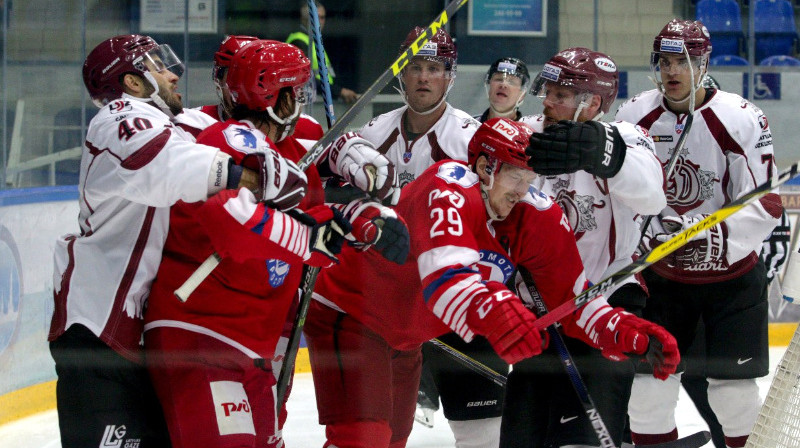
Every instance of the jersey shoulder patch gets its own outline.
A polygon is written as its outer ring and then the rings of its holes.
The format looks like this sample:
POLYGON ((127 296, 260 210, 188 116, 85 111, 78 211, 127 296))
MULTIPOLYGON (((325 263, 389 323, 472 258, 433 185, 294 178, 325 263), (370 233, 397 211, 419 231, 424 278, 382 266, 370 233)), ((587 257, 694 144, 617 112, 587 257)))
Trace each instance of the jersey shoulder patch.
POLYGON ((538 210, 544 210, 548 209, 553 206, 554 202, 549 196, 533 186, 530 186, 528 192, 524 197, 520 199, 520 202, 532 206, 538 210))
POLYGON ((248 154, 258 151, 260 147, 262 151, 265 149, 266 143, 260 132, 245 125, 239 124, 229 124, 223 131, 223 135, 228 146, 233 149, 244 154, 248 154))
POLYGON ((473 172, 464 164, 456 162, 445 162, 439 166, 436 176, 442 179, 449 184, 456 184, 466 189, 476 185, 479 180, 477 174, 473 172))

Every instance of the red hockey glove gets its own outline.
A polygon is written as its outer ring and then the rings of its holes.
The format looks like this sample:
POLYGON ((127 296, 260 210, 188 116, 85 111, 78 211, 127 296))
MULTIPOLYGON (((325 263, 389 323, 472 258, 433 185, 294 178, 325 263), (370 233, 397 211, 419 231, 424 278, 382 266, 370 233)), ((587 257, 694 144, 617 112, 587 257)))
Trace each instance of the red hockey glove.
POLYGON ((336 208, 321 205, 311 208, 304 213, 295 209, 284 212, 293 218, 311 228, 309 239, 309 253, 303 260, 307 265, 318 267, 328 267, 338 262, 336 255, 340 252, 345 239, 344 235, 350 232, 351 228, 350 224, 336 208))
POLYGON ((629 313, 620 308, 612 308, 599 317, 594 324, 592 331, 596 333, 596 342, 605 357, 615 361, 621 361, 628 358, 627 353, 640 355, 645 354, 651 344, 651 350, 648 354, 648 360, 653 364, 655 377, 663 380, 676 371, 680 358, 677 343, 673 336, 662 327, 658 325, 629 313))
POLYGON ((535 329, 533 325, 536 319, 533 313, 524 306, 519 298, 499 282, 486 282, 488 292, 471 305, 467 313, 467 323, 476 333, 485 336, 499 356, 510 365, 527 358, 540 354, 545 346, 542 339, 543 335, 535 329))
POLYGON ((354 132, 348 132, 340 137, 328 147, 328 161, 330 170, 358 188, 381 201, 394 205, 399 201, 400 189, 397 173, 393 164, 383 155, 374 148, 373 144, 354 132))
POLYGON ((398 264, 403 264, 408 256, 410 245, 410 236, 404 220, 391 209, 380 204, 366 199, 359 199, 349 203, 342 211, 344 215, 350 222, 353 228, 350 234, 346 236, 350 243, 361 250, 365 250, 372 246, 381 253, 384 258, 398 264))
POLYGON ((264 153, 260 152, 248 154, 243 158, 241 165, 259 173, 259 188, 254 194, 259 201, 268 203, 271 208, 283 211, 296 207, 304 197, 308 189, 306 175, 295 163, 281 156, 274 149, 264 153))

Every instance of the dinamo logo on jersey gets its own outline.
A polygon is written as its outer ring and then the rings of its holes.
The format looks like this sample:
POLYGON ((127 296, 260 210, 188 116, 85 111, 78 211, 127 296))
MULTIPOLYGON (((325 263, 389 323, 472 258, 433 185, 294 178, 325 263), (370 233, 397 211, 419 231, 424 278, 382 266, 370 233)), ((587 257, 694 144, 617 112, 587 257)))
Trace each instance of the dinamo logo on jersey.
POLYGON ((18 328, 20 316, 19 310, 22 293, 21 288, 22 283, 20 257, 10 233, 5 227, 0 227, 0 356, 9 347, 18 328))
POLYGON ((287 262, 277 259, 267 259, 266 264, 269 275, 268 282, 273 288, 277 288, 283 284, 290 270, 290 266, 287 262))
POLYGON ((253 130, 245 126, 239 125, 231 125, 224 129, 223 134, 227 143, 230 147, 242 153, 247 154, 254 152, 258 145, 258 140, 253 130))
POLYGON ((515 266, 506 255, 494 251, 486 250, 479 250, 480 260, 478 266, 483 278, 492 281, 504 283, 509 279, 515 270, 515 266))
POLYGON ((667 201, 675 211, 681 214, 685 214, 698 207, 706 200, 714 198, 714 184, 721 181, 716 176, 715 172, 707 170, 702 170, 698 165, 679 156, 675 166, 673 174, 667 182, 667 186, 666 193, 667 201))
POLYGON ((463 164, 455 162, 442 164, 438 169, 437 176, 449 183, 457 184, 465 188, 469 188, 473 186, 477 183, 478 179, 477 175, 470 170, 463 164))
MULTIPOLYGON (((555 200, 559 204, 568 220, 569 224, 573 231, 577 240, 581 239, 585 232, 596 229, 598 226, 594 213, 594 209, 599 208, 605 208, 605 202, 603 201, 596 205, 594 196, 588 195, 578 195, 574 190, 558 189, 555 200)), ((558 182, 553 188, 558 188, 558 182)))

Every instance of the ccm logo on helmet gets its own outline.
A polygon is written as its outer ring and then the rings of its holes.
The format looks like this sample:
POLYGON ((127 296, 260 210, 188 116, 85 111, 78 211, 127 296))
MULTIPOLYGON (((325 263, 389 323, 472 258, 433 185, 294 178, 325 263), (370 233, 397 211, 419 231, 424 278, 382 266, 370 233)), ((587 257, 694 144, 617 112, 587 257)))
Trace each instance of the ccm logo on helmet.
POLYGON ((502 135, 505 136, 508 140, 513 141, 513 138, 519 134, 518 130, 504 121, 499 119, 491 128, 497 131, 502 135))
POLYGON ((291 77, 280 78, 279 81, 279 82, 283 83, 284 82, 289 82, 294 81, 298 78, 295 76, 291 77))

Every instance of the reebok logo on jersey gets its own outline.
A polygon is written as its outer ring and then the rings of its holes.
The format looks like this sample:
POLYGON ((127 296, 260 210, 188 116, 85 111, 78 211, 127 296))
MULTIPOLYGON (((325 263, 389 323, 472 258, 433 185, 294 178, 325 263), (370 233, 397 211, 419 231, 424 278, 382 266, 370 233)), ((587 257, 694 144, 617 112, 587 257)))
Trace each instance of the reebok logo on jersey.
POLYGON ((737 363, 738 365, 742 365, 752 360, 754 358, 750 357, 752 358, 741 359, 740 357, 737 361, 737 363))
POLYGON ((563 424, 567 423, 578 418, 578 416, 566 417, 562 416, 560 419, 560 423, 563 424))

